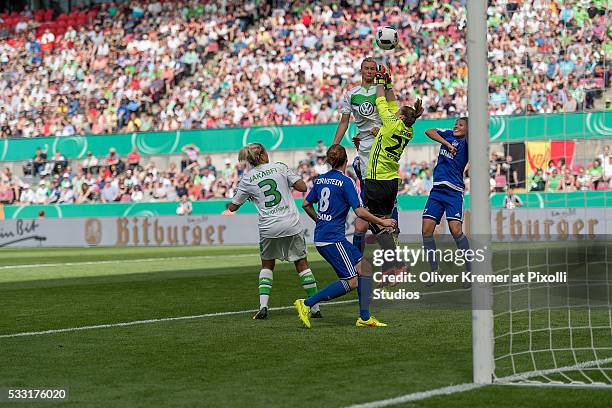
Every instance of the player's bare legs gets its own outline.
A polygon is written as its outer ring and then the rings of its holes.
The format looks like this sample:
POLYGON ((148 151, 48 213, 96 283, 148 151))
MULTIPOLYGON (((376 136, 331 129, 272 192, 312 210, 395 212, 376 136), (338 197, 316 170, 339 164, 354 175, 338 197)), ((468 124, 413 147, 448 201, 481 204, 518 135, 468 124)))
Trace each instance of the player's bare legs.
POLYGON ((462 224, 460 221, 452 220, 448 220, 448 225, 450 232, 454 238, 458 237, 463 234, 462 228, 462 224))
POLYGON ((262 259, 261 261, 262 265, 262 269, 269 269, 273 271, 275 266, 275 260, 264 260, 262 259))

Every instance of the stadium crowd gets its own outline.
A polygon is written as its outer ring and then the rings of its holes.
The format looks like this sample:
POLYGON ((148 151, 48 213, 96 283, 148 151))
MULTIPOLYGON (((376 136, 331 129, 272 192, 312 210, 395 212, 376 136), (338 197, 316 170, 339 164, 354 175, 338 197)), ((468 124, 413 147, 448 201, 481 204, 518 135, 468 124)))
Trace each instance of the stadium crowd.
MULTIPOLYGON (((210 157, 202 154, 195 145, 185 145, 183 149, 183 157, 179 164, 172 162, 164 169, 159 168, 152 162, 148 162, 135 150, 122 158, 111 148, 106 156, 98 158, 89 153, 84 160, 70 162, 59 152, 49 158, 39 148, 24 171, 37 177, 25 180, 15 176, 7 167, 0 175, 0 204, 54 204, 128 202, 189 201, 231 198, 244 170, 243 165, 226 158, 222 168, 215 168, 210 157), (33 185, 28 184, 28 180, 39 180, 33 185)), ((526 191, 567 192, 609 189, 612 182, 612 153, 607 145, 601 154, 594 158, 591 164, 567 166, 563 158, 556 163, 551 160, 546 168, 527 178, 521 178, 519 168, 525 166, 524 161, 515 160, 508 155, 493 154, 490 162, 491 192, 502 192, 515 190, 526 191)), ((399 195, 427 195, 433 186, 434 161, 402 163, 400 170, 401 185, 399 195)), ((293 169, 311 188, 314 178, 330 170, 324 160, 327 147, 321 142, 293 169)), ((466 191, 469 191, 469 172, 466 172, 466 191)), ((294 191, 294 197, 303 197, 302 193, 294 191)), ((349 167, 349 175, 356 178, 349 167)))
MULTIPOLYGON (((359 81, 358 66, 364 56, 373 54, 393 67, 395 85, 401 99, 411 102, 417 97, 423 98, 427 118, 464 115, 467 109, 465 47, 465 0, 404 0, 401 7, 382 8, 379 2, 353 0, 340 3, 280 0, 171 1, 143 0, 97 6, 61 20, 46 13, 41 19, 27 11, 17 16, 0 15, 0 138, 227 127, 276 124, 322 123, 337 120, 337 108, 346 89, 359 81), (372 43, 374 27, 385 24, 399 26, 400 44, 396 51, 383 55, 372 43)), ((592 108, 596 97, 609 86, 610 68, 602 63, 612 48, 610 21, 605 11, 605 1, 489 0, 490 112, 497 115, 577 111, 592 108)))

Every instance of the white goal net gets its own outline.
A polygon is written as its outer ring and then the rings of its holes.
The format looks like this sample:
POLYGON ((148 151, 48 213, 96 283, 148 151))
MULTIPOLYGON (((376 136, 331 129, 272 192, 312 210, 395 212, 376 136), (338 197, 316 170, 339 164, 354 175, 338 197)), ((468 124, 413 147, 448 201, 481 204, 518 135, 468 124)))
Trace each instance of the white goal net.
POLYGON ((612 278, 610 250, 611 245, 603 236, 599 239, 571 242, 509 243, 494 256, 494 265, 505 265, 495 273, 505 273, 511 276, 539 272, 563 280, 563 272, 567 277, 567 282, 539 283, 510 283, 494 287, 494 339, 495 381, 502 383, 516 383, 536 385, 575 385, 612 386, 612 278))

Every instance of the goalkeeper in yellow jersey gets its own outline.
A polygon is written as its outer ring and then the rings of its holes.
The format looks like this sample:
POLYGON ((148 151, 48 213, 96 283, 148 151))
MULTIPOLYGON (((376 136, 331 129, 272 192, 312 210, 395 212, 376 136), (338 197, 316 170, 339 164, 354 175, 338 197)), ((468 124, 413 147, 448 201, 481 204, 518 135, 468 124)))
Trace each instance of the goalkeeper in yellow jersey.
MULTIPOLYGON (((376 105, 381 121, 381 126, 374 140, 370 153, 365 180, 365 204, 371 213, 381 218, 389 218, 392 213, 395 203, 400 181, 398 173, 400 159, 405 147, 413 137, 413 124, 423 114, 422 101, 418 99, 414 107, 406 106, 399 108, 392 89, 391 79, 383 66, 376 75, 376 105)), ((370 229, 375 235, 382 249, 395 249, 395 242, 392 231, 388 229, 381 229, 379 225, 370 224, 370 229)), ((392 267, 400 265, 392 263, 383 266, 383 272, 387 272, 392 267)))

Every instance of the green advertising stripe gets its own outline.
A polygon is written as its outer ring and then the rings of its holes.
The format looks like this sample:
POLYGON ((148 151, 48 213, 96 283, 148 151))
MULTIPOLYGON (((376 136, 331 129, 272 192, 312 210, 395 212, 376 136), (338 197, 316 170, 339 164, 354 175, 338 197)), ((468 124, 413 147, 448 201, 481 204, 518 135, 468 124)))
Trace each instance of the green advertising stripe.
MULTIPOLYGON (((321 138, 328 146, 332 141, 338 124, 329 124, 298 126, 281 126, 182 131, 60 137, 46 137, 26 139, 8 139, 0 142, 0 161, 21 161, 31 159, 37 146, 46 151, 50 158, 58 150, 68 159, 84 158, 89 150, 98 157, 106 155, 113 146, 121 156, 127 155, 133 147, 137 148, 141 155, 158 155, 179 154, 183 145, 194 144, 202 151, 208 153, 236 152, 247 143, 259 142, 272 150, 312 149, 321 138)), ((500 141, 514 141, 548 139, 575 139, 612 137, 612 116, 606 112, 555 114, 524 116, 506 116, 490 117, 490 130, 491 140, 500 141)), ((417 121, 414 127, 414 137, 410 144, 420 144, 433 143, 424 133, 427 128, 451 128, 455 121, 451 119, 423 120, 417 121)), ((341 144, 352 147, 352 138, 356 133, 356 127, 352 124, 341 144)))
MULTIPOLYGON (((4 207, 5 218, 9 219, 18 218, 37 218, 40 210, 44 210, 47 218, 101 217, 108 216, 150 216, 175 215, 178 202, 159 202, 155 203, 129 203, 44 205, 19 206, 13 205, 4 207)), ((572 208, 605 207, 612 206, 612 191, 591 191, 585 192, 564 193, 560 192, 550 193, 529 193, 517 194, 522 200, 525 208, 572 208)), ((193 203, 193 215, 219 215, 226 209, 227 200, 212 200, 210 201, 197 201, 193 203)), ((428 196, 398 196, 398 207, 399 211, 422 210, 425 206, 428 196)), ((505 194, 499 193, 491 195, 491 208, 496 209, 502 208, 505 194)), ((248 201, 239 210, 239 214, 256 213, 256 207, 248 201)), ((464 208, 469 209, 470 196, 466 195, 464 208)), ((302 199, 297 199, 296 203, 300 212, 302 199)))

